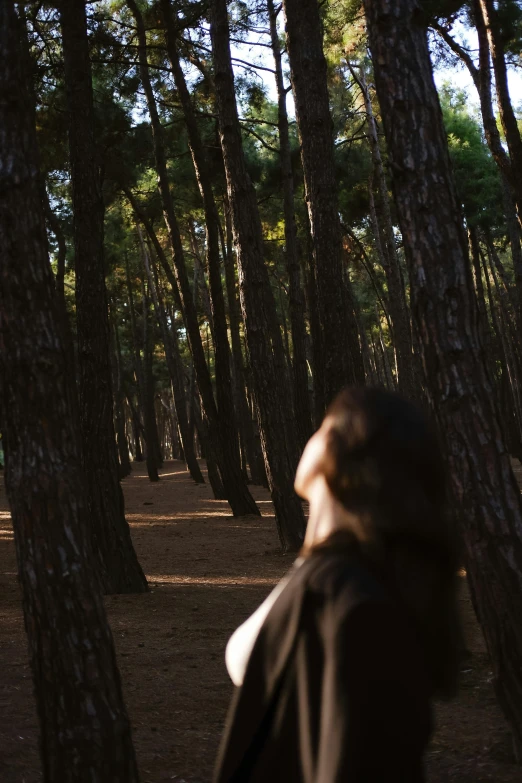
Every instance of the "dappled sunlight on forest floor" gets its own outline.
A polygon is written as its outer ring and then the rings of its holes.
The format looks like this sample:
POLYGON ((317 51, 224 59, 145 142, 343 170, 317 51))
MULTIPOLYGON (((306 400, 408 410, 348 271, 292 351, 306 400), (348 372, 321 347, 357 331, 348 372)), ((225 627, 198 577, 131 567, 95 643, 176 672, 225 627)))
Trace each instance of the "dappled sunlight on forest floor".
MULTIPOLYGON (((227 503, 212 500, 210 487, 194 485, 179 462, 167 462, 157 485, 145 480, 144 467, 136 465, 132 475, 123 482, 127 511, 137 552, 151 585, 150 594, 135 596, 110 596, 106 602, 117 647, 119 665, 132 724, 142 783, 209 781, 220 735, 232 689, 224 665, 224 647, 231 632, 254 609, 293 561, 280 552, 268 491, 253 488, 264 517, 230 518, 227 503)), ((430 783, 454 780, 463 783, 513 783, 520 780, 520 769, 511 764, 509 737, 494 701, 486 653, 466 594, 462 600, 469 646, 474 654, 464 667, 460 700, 439 710, 439 728, 428 755, 430 783)), ((41 780, 37 751, 37 725, 32 696, 9 516, 3 486, 0 491, 0 780, 4 783, 34 783, 41 780)))

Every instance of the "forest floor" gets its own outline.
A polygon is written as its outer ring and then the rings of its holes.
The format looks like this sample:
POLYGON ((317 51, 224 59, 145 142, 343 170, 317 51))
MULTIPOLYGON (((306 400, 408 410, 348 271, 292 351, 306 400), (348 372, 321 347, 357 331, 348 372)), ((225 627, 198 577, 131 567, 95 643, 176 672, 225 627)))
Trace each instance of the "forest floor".
MULTIPOLYGON (((231 632, 253 611, 293 561, 280 552, 268 491, 256 487, 253 491, 264 517, 233 520, 225 502, 213 500, 209 486, 194 486, 180 462, 167 462, 156 485, 149 482, 142 466, 135 465, 132 475, 123 481, 127 513, 137 552, 151 585, 150 594, 135 596, 112 596, 105 600, 116 643, 119 664, 143 783, 179 782, 205 783, 209 782, 232 688, 224 664, 224 647, 231 632)), ((496 704, 491 684, 491 673, 481 634, 464 589, 461 601, 471 659, 464 667, 459 700, 437 709, 437 730, 428 753, 429 783, 454 780, 460 783, 520 783, 522 771, 512 763, 510 737, 496 704)), ((4 486, 0 487, 0 782, 5 783, 35 783, 42 780, 37 750, 38 733, 16 573, 15 553, 4 486)))

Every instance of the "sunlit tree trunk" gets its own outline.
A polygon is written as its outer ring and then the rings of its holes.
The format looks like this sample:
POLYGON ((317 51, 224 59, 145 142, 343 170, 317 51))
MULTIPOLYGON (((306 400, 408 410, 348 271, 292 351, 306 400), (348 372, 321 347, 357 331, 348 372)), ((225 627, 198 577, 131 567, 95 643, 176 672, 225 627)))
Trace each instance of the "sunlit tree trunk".
POLYGON ((3 165, 0 198, 0 370, 2 377, 0 396, 0 418, 7 447, 6 486, 11 507, 26 630, 40 731, 40 746, 43 783, 91 783, 95 780, 137 783, 138 773, 110 629, 106 618, 92 550, 85 474, 81 466, 79 425, 74 402, 74 380, 70 373, 60 305, 48 259, 44 217, 39 188, 35 130, 31 120, 30 100, 21 66, 20 31, 12 1, 0 4, 0 159, 3 165))

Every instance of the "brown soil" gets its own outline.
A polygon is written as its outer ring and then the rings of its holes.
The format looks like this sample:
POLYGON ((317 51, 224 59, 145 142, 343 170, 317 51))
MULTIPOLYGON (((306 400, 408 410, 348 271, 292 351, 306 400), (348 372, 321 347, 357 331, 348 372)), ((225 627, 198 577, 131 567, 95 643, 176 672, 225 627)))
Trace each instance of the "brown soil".
MULTIPOLYGON (((224 664, 224 649, 229 634, 261 601, 292 562, 279 551, 271 504, 266 490, 254 488, 254 494, 263 512, 263 518, 232 519, 226 503, 213 500, 209 486, 195 487, 179 461, 165 464, 159 484, 150 484, 140 465, 123 483, 127 510, 137 552, 151 585, 150 594, 139 596, 114 596, 105 600, 116 645, 143 783, 170 781, 198 783, 209 781, 231 690, 224 664)), ((438 729, 428 754, 429 783, 453 780, 463 783, 519 783, 522 771, 512 763, 509 734, 494 700, 489 665, 482 638, 467 597, 462 598, 468 641, 473 656, 463 671, 460 699, 438 709, 438 729)), ((0 780, 4 783, 35 783, 41 779, 37 749, 38 734, 16 574, 15 554, 4 487, 0 488, 0 780)))

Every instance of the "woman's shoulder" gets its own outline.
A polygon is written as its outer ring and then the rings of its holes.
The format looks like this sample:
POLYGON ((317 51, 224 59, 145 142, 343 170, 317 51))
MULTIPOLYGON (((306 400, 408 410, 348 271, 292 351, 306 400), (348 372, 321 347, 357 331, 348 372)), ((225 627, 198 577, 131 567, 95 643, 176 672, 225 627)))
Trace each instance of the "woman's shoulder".
POLYGON ((359 549, 355 548, 342 550, 324 549, 313 553, 309 558, 306 582, 307 591, 329 600, 353 606, 368 602, 383 604, 392 602, 392 596, 385 583, 380 577, 376 569, 361 553, 359 549))

